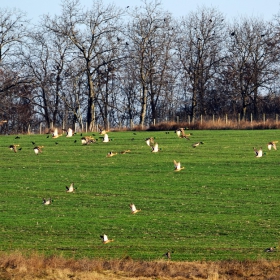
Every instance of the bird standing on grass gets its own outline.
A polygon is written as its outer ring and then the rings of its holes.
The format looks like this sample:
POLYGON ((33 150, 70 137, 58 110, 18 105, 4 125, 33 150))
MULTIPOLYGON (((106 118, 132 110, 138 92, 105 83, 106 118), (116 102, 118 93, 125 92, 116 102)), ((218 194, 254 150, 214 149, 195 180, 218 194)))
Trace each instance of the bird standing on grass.
POLYGON ((47 199, 43 198, 43 204, 46 205, 50 205, 53 201, 51 198, 47 199))
POLYGON ((112 239, 108 239, 108 236, 105 234, 101 235, 100 236, 103 242, 103 244, 106 244, 115 241, 112 239))
POLYGON ((270 247, 268 248, 267 248, 263 251, 268 252, 275 252, 276 251, 276 247, 270 247))
POLYGON ((178 128, 175 132, 180 139, 181 136, 181 132, 182 134, 181 129, 182 128, 178 128))
POLYGON ((37 146, 33 148, 34 151, 37 156, 39 153, 42 153, 42 148, 45 146, 37 146))
POLYGON ((66 192, 70 193, 75 191, 74 184, 75 183, 71 183, 69 187, 67 185, 66 188, 66 192))
POLYGON ((196 144, 195 142, 192 146, 194 147, 192 148, 195 148, 200 145, 205 143, 201 142, 198 142, 196 144))
POLYGON ((262 147, 259 148, 261 149, 257 149, 254 147, 253 149, 255 153, 255 157, 262 157, 263 155, 262 147))
POLYGON ((108 153, 107 153, 106 157, 112 157, 118 154, 116 153, 118 152, 115 153, 111 151, 108 153))
POLYGON ((141 211, 141 209, 137 209, 135 205, 136 204, 131 203, 130 206, 131 214, 135 214, 141 211))
POLYGON ((153 147, 152 148, 151 152, 155 153, 159 151, 158 143, 155 143, 153 147))
POLYGON ((179 171, 185 168, 183 167, 181 167, 181 163, 180 162, 176 162, 174 159, 173 163, 174 161, 174 169, 175 171, 179 171))
POLYGON ((9 148, 11 150, 15 152, 16 154, 17 152, 17 147, 20 145, 12 144, 14 145, 10 145, 9 148))
POLYGON ((107 133, 105 133, 103 138, 103 142, 106 143, 110 141, 109 137, 107 133))
POLYGON ((61 136, 62 136, 62 134, 58 134, 58 130, 59 129, 55 128, 52 135, 52 138, 57 138, 61 136))
POLYGON ((67 131, 65 130, 63 131, 66 131, 67 135, 66 133, 66 137, 72 137, 73 135, 73 130, 70 128, 69 127, 67 131))
POLYGON ((164 254, 162 255, 164 256, 168 259, 171 259, 171 253, 169 251, 164 254))
POLYGON ((92 143, 96 142, 96 141, 93 137, 89 136, 85 136, 81 138, 82 145, 88 145, 92 143))

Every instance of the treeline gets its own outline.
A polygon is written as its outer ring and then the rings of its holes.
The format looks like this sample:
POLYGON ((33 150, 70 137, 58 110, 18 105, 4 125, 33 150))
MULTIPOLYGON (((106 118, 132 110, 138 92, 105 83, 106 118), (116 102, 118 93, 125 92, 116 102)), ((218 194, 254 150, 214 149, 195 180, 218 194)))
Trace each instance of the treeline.
POLYGON ((59 126, 72 127, 86 123, 88 130, 93 130, 97 124, 113 127, 137 125, 144 126, 156 122, 174 121, 178 118, 192 121, 202 115, 216 116, 225 115, 229 117, 239 115, 243 121, 250 116, 256 120, 264 114, 274 116, 280 114, 279 81, 280 42, 279 37, 280 16, 272 15, 271 21, 265 21, 259 18, 243 18, 227 20, 223 14, 216 9, 204 7, 193 11, 187 11, 183 18, 174 18, 171 13, 165 11, 160 1, 143 1, 141 7, 129 6, 123 9, 113 4, 105 5, 99 0, 93 1, 91 6, 83 8, 78 0, 63 0, 61 4, 61 13, 53 16, 43 15, 37 25, 32 25, 23 12, 15 9, 0 8, 0 120, 7 120, 0 128, 2 132, 27 131, 29 126, 36 127, 43 123, 46 127, 59 126))

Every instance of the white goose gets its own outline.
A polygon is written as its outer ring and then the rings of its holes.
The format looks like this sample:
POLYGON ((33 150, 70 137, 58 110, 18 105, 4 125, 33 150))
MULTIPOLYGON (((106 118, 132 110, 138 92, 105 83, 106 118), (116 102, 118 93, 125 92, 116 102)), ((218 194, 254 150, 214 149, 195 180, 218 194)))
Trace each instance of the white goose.
POLYGON ((135 205, 136 204, 131 203, 130 206, 131 214, 135 214, 141 211, 141 209, 137 209, 135 205))
POLYGON ((253 148, 254 152, 255 152, 255 156, 258 157, 262 157, 263 155, 262 147, 261 146, 259 150, 255 148, 253 148))
POLYGON ((100 236, 102 238, 103 244, 106 244, 114 241, 112 238, 111 240, 107 238, 109 237, 105 234, 104 234, 100 236))
POLYGON ((185 168, 183 167, 181 167, 181 163, 180 162, 176 162, 174 159, 173 163, 174 161, 174 169, 175 171, 179 171, 185 168))

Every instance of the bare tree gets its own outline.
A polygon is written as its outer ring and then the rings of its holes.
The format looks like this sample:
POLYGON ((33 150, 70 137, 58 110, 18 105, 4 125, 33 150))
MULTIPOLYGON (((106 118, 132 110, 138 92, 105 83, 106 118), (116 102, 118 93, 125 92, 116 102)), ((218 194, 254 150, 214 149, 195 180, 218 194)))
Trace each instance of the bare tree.
POLYGON ((205 114, 207 113, 207 105, 205 101, 206 94, 208 87, 211 82, 218 74, 220 64, 225 54, 223 53, 224 29, 224 20, 222 14, 216 10, 211 8, 202 8, 195 12, 190 14, 178 22, 176 45, 177 54, 179 57, 183 76, 189 83, 188 89, 191 100, 191 118, 195 117, 196 113, 205 114))
POLYGON ((69 42, 62 37, 56 36, 56 34, 51 33, 44 29, 43 24, 41 28, 33 30, 29 35, 29 42, 27 47, 22 50, 21 55, 25 63, 26 68, 29 73, 29 75, 33 77, 33 95, 32 100, 36 112, 43 117, 43 118, 49 128, 51 124, 56 125, 62 118, 61 114, 62 110, 61 93, 63 84, 63 80, 67 69, 66 57, 69 50, 69 42))
POLYGON ((239 95, 239 99, 241 102, 241 113, 242 119, 245 119, 248 106, 252 106, 252 111, 256 117, 258 114, 258 103, 260 94, 264 95, 269 93, 271 88, 279 74, 279 70, 277 66, 279 59, 279 43, 275 33, 275 29, 271 23, 259 19, 253 18, 250 19, 244 18, 239 21, 235 21, 233 25, 229 27, 228 34, 228 43, 227 52, 228 54, 226 66, 227 83, 232 87, 232 92, 237 92, 239 95))
POLYGON ((172 37, 174 31, 171 26, 171 16, 169 13, 161 11, 161 3, 158 1, 151 2, 143 1, 144 6, 139 8, 137 6, 131 14, 132 18, 132 22, 130 22, 126 33, 129 39, 127 43, 127 49, 129 53, 129 58, 128 62, 134 66, 135 77, 139 86, 140 96, 139 95, 140 105, 140 117, 139 124, 143 127, 147 114, 147 110, 150 109, 151 114, 150 119, 156 119, 157 115, 157 105, 165 84, 167 83, 168 72, 170 67, 171 61, 172 37), (150 102, 150 108, 148 105, 150 102))
POLYGON ((28 21, 26 18, 24 13, 18 10, 14 9, 0 9, 0 70, 4 72, 9 72, 10 74, 0 85, 0 92, 4 92, 9 89, 18 85, 26 82, 24 75, 20 71, 21 67, 21 63, 18 56, 21 48, 24 44, 26 39, 27 33, 27 29, 28 21))
POLYGON ((113 51, 116 48, 118 48, 119 42, 117 39, 118 29, 118 21, 122 13, 121 10, 112 5, 104 6, 101 1, 93 1, 93 5, 91 9, 86 11, 82 9, 79 0, 64 0, 62 7, 62 14, 52 19, 48 19, 49 24, 48 27, 51 31, 70 40, 75 48, 76 57, 79 59, 83 66, 84 72, 87 78, 88 89, 87 122, 90 130, 94 130, 95 116, 95 108, 96 86, 95 82, 99 71, 105 66, 113 63, 115 58, 106 62, 106 54, 113 51), (111 39, 111 45, 107 44, 108 39, 111 39))

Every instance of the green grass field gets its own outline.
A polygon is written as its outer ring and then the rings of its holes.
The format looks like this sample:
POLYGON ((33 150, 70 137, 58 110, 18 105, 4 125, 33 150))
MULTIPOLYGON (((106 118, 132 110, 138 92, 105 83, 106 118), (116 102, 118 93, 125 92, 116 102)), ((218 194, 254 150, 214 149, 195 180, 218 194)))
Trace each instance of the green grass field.
MULTIPOLYGON (((82 146, 79 133, 71 138, 61 137, 55 140, 45 135, 19 135, 21 139, 15 139, 16 135, 0 136, 0 191, 0 221, 1 225, 0 240, 0 250, 7 251, 37 252, 48 255, 59 255, 78 258, 121 258, 129 256, 134 259, 153 260, 162 258, 163 253, 173 251, 172 260, 177 261, 210 260, 279 259, 280 253, 264 253, 264 248, 278 246, 280 229, 280 195, 279 191, 280 157, 278 150, 268 151, 266 144, 270 141, 279 139, 279 130, 212 130, 193 131, 189 141, 185 139, 179 139, 174 132, 110 132, 108 136, 114 140, 104 144, 101 139, 94 144, 82 146), (144 138, 153 136, 161 149, 159 153, 151 153, 151 148, 146 145, 144 138), (253 146, 262 147, 266 154, 261 158, 255 158, 253 146), (127 149, 132 152, 107 158, 106 154, 110 151, 119 152, 127 149), (142 211, 133 216, 130 212, 129 204, 133 202, 142 211), (35 155, 32 142, 44 146, 42 154, 35 155), (185 170, 174 172, 173 160, 180 161, 185 170), (104 245, 100 237, 105 232, 114 242, 104 245), (69 186, 72 181, 77 189, 75 193, 66 193, 65 185, 69 186), (19 144, 22 149, 15 153, 8 148, 12 144, 19 144), (44 197, 53 199, 53 203, 48 206, 41 204, 44 197), (192 144, 203 140, 203 145, 193 149, 192 144)), ((97 132, 95 138, 99 138, 97 132)))

